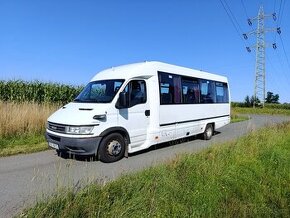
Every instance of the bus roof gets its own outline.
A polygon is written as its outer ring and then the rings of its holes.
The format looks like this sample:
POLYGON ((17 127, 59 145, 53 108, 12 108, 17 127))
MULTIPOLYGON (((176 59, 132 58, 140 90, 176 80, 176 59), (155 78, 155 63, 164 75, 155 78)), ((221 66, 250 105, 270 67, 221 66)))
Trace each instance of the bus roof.
POLYGON ((93 77, 91 81, 99 80, 114 79, 120 79, 141 78, 148 78, 157 74, 158 71, 163 72, 186 76, 218 81, 223 82, 228 82, 226 77, 201 71, 174 65, 156 61, 145 62, 135 63, 131 64, 123 65, 117 67, 113 67, 102 71, 98 73, 93 77))

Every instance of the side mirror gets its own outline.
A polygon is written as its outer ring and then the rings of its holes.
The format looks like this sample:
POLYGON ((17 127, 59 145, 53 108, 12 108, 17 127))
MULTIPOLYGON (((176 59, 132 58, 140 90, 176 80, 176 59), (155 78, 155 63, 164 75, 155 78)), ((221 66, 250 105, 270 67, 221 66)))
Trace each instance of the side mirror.
POLYGON ((116 106, 118 109, 127 108, 128 108, 129 104, 128 103, 127 96, 126 92, 120 92, 118 101, 116 106))

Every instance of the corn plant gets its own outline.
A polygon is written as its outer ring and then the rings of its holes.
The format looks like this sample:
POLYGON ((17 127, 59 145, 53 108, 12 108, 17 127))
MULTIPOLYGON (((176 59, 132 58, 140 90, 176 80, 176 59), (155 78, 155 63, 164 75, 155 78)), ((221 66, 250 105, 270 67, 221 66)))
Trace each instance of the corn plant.
POLYGON ((20 102, 24 102, 47 103, 59 103, 64 104, 71 101, 79 94, 83 87, 84 86, 77 86, 67 85, 55 83, 46 83, 38 81, 31 81, 29 82, 21 80, 10 80, 8 81, 0 80, 0 101, 20 102))

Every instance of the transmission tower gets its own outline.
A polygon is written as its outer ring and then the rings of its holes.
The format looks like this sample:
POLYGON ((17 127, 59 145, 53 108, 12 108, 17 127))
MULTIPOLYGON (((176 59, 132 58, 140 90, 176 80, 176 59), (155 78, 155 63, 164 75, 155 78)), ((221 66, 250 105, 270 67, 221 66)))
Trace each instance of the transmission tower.
MULTIPOLYGON (((265 97, 266 87, 266 79, 265 58, 265 54, 266 48, 268 45, 265 40, 265 33, 268 32, 272 32, 277 31, 279 35, 281 32, 280 28, 265 28, 264 23, 266 18, 268 18, 272 17, 275 22, 276 20, 276 13, 270 14, 265 14, 263 8, 263 6, 260 6, 258 14, 258 16, 253 18, 248 19, 248 23, 251 27, 253 21, 257 21, 257 28, 249 33, 243 34, 244 38, 247 39, 249 35, 256 35, 256 43, 255 45, 250 47, 246 47, 248 52, 251 52, 251 48, 254 48, 256 51, 255 75, 254 90, 254 102, 253 106, 255 107, 256 103, 257 105, 259 99, 261 104, 264 107, 265 100, 266 96, 265 97)), ((277 48, 276 43, 273 43, 272 46, 275 50, 277 48)))

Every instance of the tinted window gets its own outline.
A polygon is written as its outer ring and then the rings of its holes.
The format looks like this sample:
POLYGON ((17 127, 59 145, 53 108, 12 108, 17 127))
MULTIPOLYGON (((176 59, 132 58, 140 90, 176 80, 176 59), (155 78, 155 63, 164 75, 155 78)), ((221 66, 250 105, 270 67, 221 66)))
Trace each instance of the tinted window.
POLYGON ((201 79, 200 82, 200 89, 201 93, 200 100, 201 103, 214 103, 216 102, 215 91, 215 86, 214 82, 209 80, 205 80, 201 79))
POLYGON ((159 77, 160 97, 160 104, 192 104, 207 103, 205 104, 212 103, 229 103, 228 90, 227 83, 219 82, 205 79, 201 79, 192 77, 185 76, 181 76, 173 74, 158 72, 159 77))
POLYGON ((188 104, 195 104, 200 102, 200 92, 198 80, 193 78, 186 78, 182 79, 182 97, 183 103, 188 104))
POLYGON ((163 104, 174 104, 181 103, 182 98, 181 87, 181 77, 176 75, 173 75, 165 73, 159 72, 160 93, 160 103, 163 104))
POLYGON ((229 99, 228 101, 228 91, 227 84, 225 83, 217 82, 215 83, 216 91, 216 102, 219 103, 228 103, 229 99))

